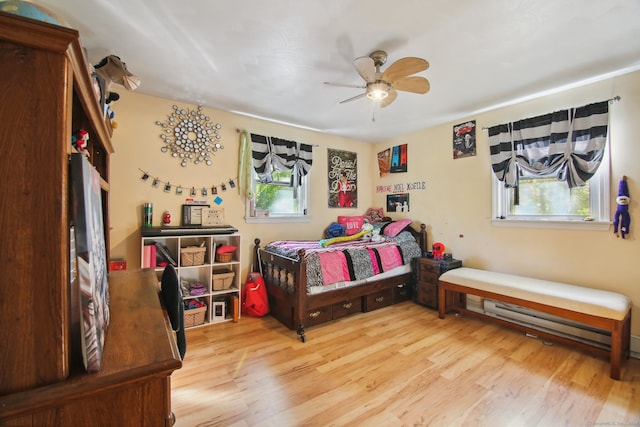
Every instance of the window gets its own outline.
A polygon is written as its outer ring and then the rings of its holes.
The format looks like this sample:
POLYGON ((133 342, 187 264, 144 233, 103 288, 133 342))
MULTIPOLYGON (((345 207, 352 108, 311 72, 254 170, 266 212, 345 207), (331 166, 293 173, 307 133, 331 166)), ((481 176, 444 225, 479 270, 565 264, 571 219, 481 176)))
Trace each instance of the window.
POLYGON ((251 155, 253 166, 251 170, 251 191, 247 193, 246 211, 245 218, 248 223, 265 222, 309 222, 307 200, 309 175, 312 165, 312 145, 252 133, 250 137, 251 141, 251 155))
POLYGON ((507 188, 492 173, 493 187, 493 216, 495 224, 540 227, 603 229, 609 228, 610 212, 609 198, 610 190, 609 167, 608 154, 605 158, 594 176, 588 181, 587 185, 570 189, 564 181, 558 181, 556 175, 539 177, 523 172, 523 176, 518 179, 518 203, 516 203, 516 192, 514 188, 507 188))
POLYGON ((307 201, 309 174, 302 177, 301 184, 295 188, 292 184, 292 170, 275 170, 271 175, 271 182, 261 181, 254 170, 252 174, 252 190, 253 198, 247 199, 246 208, 246 214, 247 222, 299 222, 308 221, 307 214, 308 210, 307 201))
POLYGON ((516 223, 520 226, 605 229, 609 227, 609 162, 607 145, 609 108, 610 99, 576 108, 562 110, 495 126, 488 128, 493 175, 493 211, 494 223, 516 223))

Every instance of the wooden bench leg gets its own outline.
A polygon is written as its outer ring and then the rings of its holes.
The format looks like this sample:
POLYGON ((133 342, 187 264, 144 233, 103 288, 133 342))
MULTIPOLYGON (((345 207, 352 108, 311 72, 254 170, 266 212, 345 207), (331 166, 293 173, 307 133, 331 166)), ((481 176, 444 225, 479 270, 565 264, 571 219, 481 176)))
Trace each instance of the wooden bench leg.
POLYGON ((439 317, 440 319, 444 319, 446 310, 446 289, 441 282, 438 288, 438 309, 439 317))
POLYGON ((622 332, 623 326, 623 322, 619 321, 614 321, 611 333, 610 368, 610 377, 620 381, 621 373, 622 352, 623 342, 623 337, 622 332))

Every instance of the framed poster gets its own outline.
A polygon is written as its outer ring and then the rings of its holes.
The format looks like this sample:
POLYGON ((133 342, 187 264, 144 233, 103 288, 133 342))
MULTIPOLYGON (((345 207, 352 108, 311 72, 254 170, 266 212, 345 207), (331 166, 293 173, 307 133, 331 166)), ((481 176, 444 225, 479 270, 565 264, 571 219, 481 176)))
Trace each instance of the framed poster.
POLYGON ((476 127, 475 120, 455 125, 453 128, 453 158, 456 159, 465 157, 476 156, 476 127))
POLYGON ((409 212, 410 207, 409 202, 409 193, 398 193, 396 194, 391 194, 387 195, 387 207, 386 209, 388 213, 397 212, 409 212))
POLYGON ((340 150, 328 149, 328 187, 329 191, 328 198, 328 207, 333 208, 337 207, 342 208, 357 208, 357 153, 344 151, 340 150))
POLYGON ((378 159, 379 175, 380 177, 384 177, 390 173, 391 157, 391 149, 387 148, 377 154, 378 159))
POLYGON ((106 250, 105 246, 100 176, 82 153, 71 153, 71 171, 75 241, 76 264, 80 294, 80 306, 82 319, 80 321, 82 350, 85 369, 89 372, 99 371, 101 365, 104 342, 110 319, 106 250))
POLYGON ((390 170, 391 173, 400 173, 407 172, 408 156, 408 147, 406 143, 401 145, 395 146, 392 148, 390 170))

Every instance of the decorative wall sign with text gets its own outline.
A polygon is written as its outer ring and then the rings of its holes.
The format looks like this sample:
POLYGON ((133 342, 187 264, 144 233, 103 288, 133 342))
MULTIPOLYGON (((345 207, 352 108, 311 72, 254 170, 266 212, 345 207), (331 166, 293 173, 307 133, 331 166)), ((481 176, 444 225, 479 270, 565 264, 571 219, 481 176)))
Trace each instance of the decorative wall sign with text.
POLYGON ((396 193, 409 191, 420 190, 426 190, 426 181, 415 181, 411 182, 402 183, 387 185, 376 185, 376 193, 396 193))
POLYGON ((344 151, 340 150, 328 149, 328 186, 329 190, 328 199, 328 207, 333 208, 337 207, 344 208, 357 208, 357 153, 344 151))

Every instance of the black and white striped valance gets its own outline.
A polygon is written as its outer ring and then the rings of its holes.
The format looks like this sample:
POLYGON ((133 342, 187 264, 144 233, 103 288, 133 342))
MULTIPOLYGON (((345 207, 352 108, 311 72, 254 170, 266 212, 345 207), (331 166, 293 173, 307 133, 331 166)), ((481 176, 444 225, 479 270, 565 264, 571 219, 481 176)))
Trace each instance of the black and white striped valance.
POLYGON ((493 126, 488 129, 492 168, 498 180, 504 182, 506 187, 516 187, 521 170, 526 171, 535 176, 548 176, 556 173, 558 180, 566 181, 569 188, 584 185, 596 172, 604 155, 608 130, 608 100, 576 108, 559 111, 510 123, 493 126))
POLYGON ((271 172, 274 170, 293 170, 292 175, 298 179, 294 179, 294 186, 299 184, 301 177, 306 175, 311 170, 312 162, 312 146, 310 145, 282 139, 278 138, 259 135, 251 133, 253 166, 260 179, 266 182, 270 181, 271 172))

